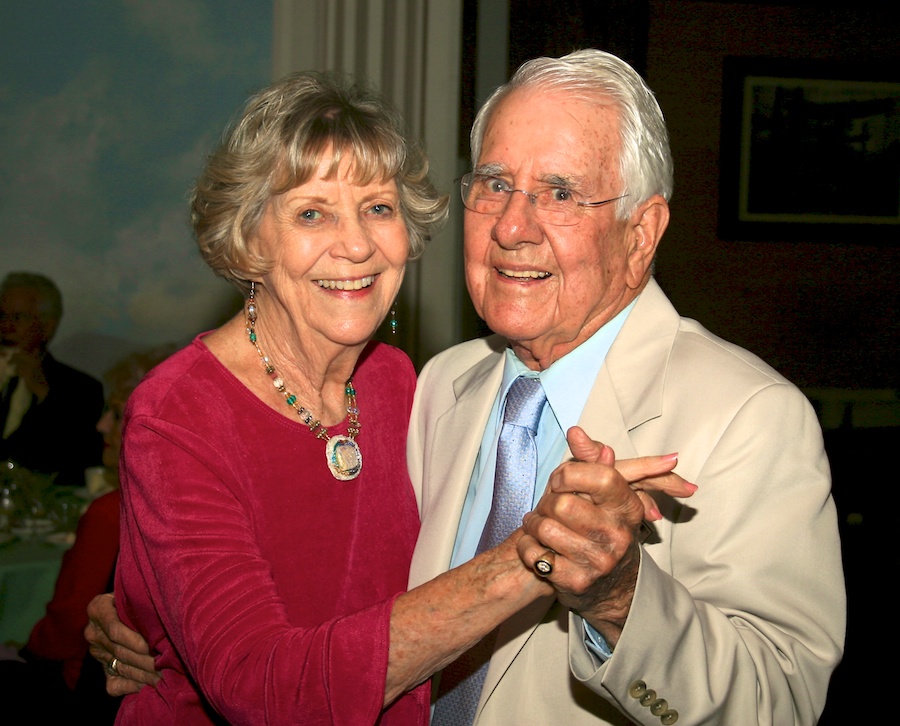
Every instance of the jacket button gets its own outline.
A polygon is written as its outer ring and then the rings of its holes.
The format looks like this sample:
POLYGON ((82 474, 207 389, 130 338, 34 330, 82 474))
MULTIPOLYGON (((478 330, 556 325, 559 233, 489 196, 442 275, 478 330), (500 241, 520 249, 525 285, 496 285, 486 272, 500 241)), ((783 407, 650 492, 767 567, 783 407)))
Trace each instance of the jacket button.
POLYGON ((647 689, 646 683, 641 680, 635 680, 630 686, 628 691, 630 696, 636 699, 640 699, 642 695, 643 696, 647 689))
POLYGON ((657 699, 651 703, 649 708, 651 713, 656 716, 660 716, 668 709, 668 705, 666 699, 657 699))
POLYGON ((657 700, 656 696, 657 696, 656 692, 652 689, 647 689, 644 693, 640 698, 639 701, 642 706, 648 707, 657 700))
POLYGON ((676 723, 678 719, 679 715, 677 711, 671 709, 664 712, 660 715, 660 720, 663 726, 670 726, 676 723))

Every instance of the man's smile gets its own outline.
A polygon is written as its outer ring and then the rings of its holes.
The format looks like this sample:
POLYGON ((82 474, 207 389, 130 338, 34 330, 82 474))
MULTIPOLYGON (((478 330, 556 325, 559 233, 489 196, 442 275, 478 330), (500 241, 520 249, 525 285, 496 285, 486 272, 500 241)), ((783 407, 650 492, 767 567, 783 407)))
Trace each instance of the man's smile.
POLYGON ((520 280, 537 279, 544 279, 551 276, 551 273, 546 271, 532 270, 515 270, 500 268, 496 268, 500 275, 507 278, 520 280))

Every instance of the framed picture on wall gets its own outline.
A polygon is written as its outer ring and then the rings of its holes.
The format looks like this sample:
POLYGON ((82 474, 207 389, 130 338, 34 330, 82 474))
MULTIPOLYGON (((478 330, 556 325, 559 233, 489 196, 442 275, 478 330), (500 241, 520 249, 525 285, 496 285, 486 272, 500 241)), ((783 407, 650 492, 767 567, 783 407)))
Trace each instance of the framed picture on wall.
POLYGON ((719 234, 723 239, 826 240, 900 243, 900 72, 880 67, 788 60, 728 57, 724 63, 720 174, 719 234))

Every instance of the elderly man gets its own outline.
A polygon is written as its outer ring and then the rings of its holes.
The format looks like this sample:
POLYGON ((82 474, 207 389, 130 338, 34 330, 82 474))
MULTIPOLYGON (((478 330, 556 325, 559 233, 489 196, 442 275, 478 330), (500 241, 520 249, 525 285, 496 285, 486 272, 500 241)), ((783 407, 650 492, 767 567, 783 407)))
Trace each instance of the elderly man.
POLYGON ((410 575, 413 586, 472 556, 489 510, 504 397, 517 376, 538 377, 547 398, 537 431, 538 473, 530 504, 537 503, 550 470, 568 456, 564 432, 576 424, 623 457, 678 451, 678 473, 699 487, 685 502, 653 494, 663 518, 641 530, 640 508, 623 479, 611 476, 602 487, 575 478, 526 517, 527 536, 518 547, 524 561, 547 572, 557 597, 528 609, 500 628, 473 717, 445 715, 444 695, 438 699, 433 723, 522 724, 814 724, 823 709, 829 678, 843 651, 845 600, 835 513, 819 425, 805 396, 764 362, 678 315, 651 275, 653 259, 669 218, 672 166, 664 119, 652 93, 630 66, 608 54, 587 49, 562 58, 531 60, 488 100, 472 128, 473 173, 463 177, 466 281, 476 309, 496 336, 459 345, 430 361, 420 376, 408 443, 409 467, 420 498, 422 528, 410 575))
POLYGON ((7 275, 0 284, 0 419, 3 425, 3 435, 0 441, 0 459, 11 460, 22 467, 47 474, 56 474, 57 484, 84 485, 84 468, 100 464, 102 451, 102 438, 95 428, 103 410, 103 389, 100 381, 55 360, 46 348, 57 330, 62 314, 61 294, 53 281, 42 275, 24 272, 14 272, 7 275))
MULTIPOLYGON (((672 166, 665 123, 655 98, 634 70, 611 54, 590 50, 527 63, 487 101, 472 129, 473 172, 464 177, 466 281, 476 309, 496 335, 454 347, 427 364, 420 377, 410 430, 408 461, 423 520, 409 584, 417 585, 470 558, 525 517, 525 533, 517 546, 522 561, 553 585, 554 593, 522 610, 436 678, 433 725, 762 724, 814 724, 823 707, 829 678, 842 653, 845 605, 835 514, 820 429, 803 395, 763 362, 678 315, 651 276, 653 258, 668 221, 672 166), (689 501, 637 490, 615 471, 613 459, 651 455, 677 451, 679 474, 698 485, 689 501)), ((95 601, 94 613, 120 642, 135 642, 113 621, 108 599, 95 601)), ((109 660, 104 636, 93 627, 97 656, 109 660)), ((153 666, 118 648, 119 663, 153 666)), ((137 688, 116 678, 115 689, 137 688)), ((151 683, 153 675, 126 672, 151 683)))

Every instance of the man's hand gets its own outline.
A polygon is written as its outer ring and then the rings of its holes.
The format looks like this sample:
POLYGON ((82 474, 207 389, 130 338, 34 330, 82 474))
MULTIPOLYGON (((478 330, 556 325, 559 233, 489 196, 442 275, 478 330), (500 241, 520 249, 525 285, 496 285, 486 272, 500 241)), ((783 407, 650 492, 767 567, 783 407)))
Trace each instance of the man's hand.
POLYGON ((697 488, 672 472, 677 460, 677 454, 616 462, 612 448, 593 441, 578 427, 569 430, 567 438, 576 461, 564 463, 551 475, 547 490, 535 509, 524 518, 525 535, 519 540, 518 551, 525 564, 532 568, 538 559, 546 559, 553 567, 548 579, 555 588, 561 603, 577 612, 599 631, 611 646, 615 646, 630 609, 640 561, 640 550, 637 535, 642 519, 659 519, 661 514, 647 491, 658 491, 681 497, 690 496, 697 488))
POLYGON ((16 375, 23 381, 28 389, 36 396, 39 403, 45 399, 49 392, 49 386, 43 368, 43 355, 33 354, 17 348, 12 354, 11 363, 15 368, 16 375))
POLYGON ((102 594, 97 596, 89 603, 88 610, 89 622, 85 629, 85 637, 89 643, 91 655, 103 665, 106 672, 106 689, 111 696, 120 696, 137 692, 145 685, 155 686, 160 681, 160 674, 155 672, 154 659, 149 653, 148 645, 141 635, 131 630, 118 619, 113 594, 102 594), (109 666, 113 659, 117 659, 115 669, 118 675, 114 675, 109 672, 109 666))

